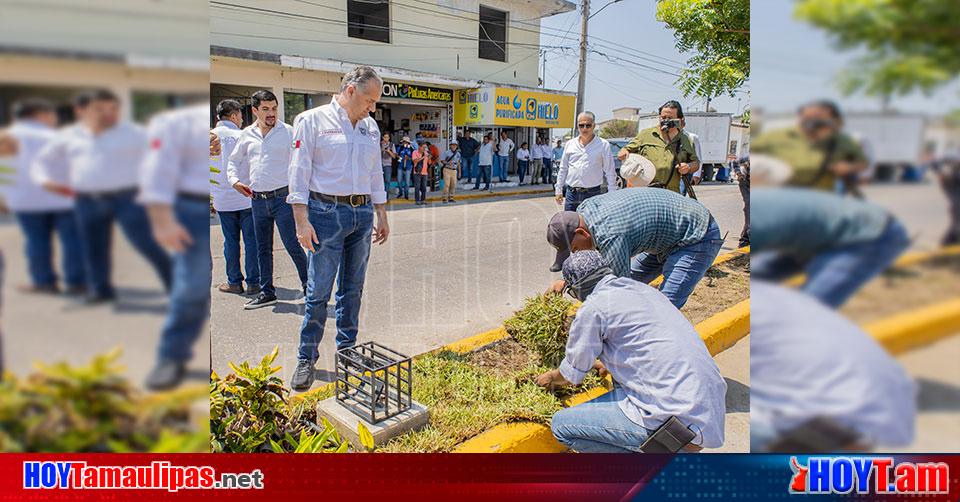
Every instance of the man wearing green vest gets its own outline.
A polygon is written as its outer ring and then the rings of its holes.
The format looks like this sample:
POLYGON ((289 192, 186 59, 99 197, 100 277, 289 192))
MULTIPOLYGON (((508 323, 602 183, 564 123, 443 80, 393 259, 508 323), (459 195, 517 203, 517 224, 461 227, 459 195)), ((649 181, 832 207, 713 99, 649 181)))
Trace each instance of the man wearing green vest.
POLYGON ((680 120, 684 117, 680 102, 671 100, 661 106, 659 110, 660 125, 641 130, 632 141, 619 151, 618 157, 622 162, 631 153, 636 153, 650 160, 656 168, 656 175, 650 186, 660 187, 679 193, 682 176, 695 173, 699 168, 699 160, 695 148, 687 134, 681 134, 680 120))
POLYGON ((793 174, 785 184, 832 192, 837 191, 859 195, 856 178, 867 166, 866 156, 857 141, 842 131, 843 117, 839 107, 831 101, 821 100, 804 104, 798 111, 799 126, 774 130, 758 135, 751 143, 751 153, 769 155, 785 162, 793 168, 793 174))

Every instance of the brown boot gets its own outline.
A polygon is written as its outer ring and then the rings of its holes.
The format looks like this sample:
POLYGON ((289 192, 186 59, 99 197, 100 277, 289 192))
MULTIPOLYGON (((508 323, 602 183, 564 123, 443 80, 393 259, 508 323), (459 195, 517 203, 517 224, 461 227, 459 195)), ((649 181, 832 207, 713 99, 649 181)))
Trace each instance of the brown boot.
POLYGON ((18 292, 22 293, 33 294, 59 294, 59 288, 55 283, 50 285, 21 285, 17 287, 18 292))
POLYGON ((218 289, 220 292, 236 294, 244 294, 244 289, 241 284, 233 285, 225 283, 218 286, 218 289))

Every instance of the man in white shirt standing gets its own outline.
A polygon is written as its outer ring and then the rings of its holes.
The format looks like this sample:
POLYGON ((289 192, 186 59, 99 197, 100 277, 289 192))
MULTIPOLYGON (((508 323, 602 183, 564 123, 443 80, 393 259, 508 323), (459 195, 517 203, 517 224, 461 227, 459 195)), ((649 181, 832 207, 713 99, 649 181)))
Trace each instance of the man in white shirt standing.
MULTIPOLYGON (((543 167, 542 171, 542 183, 547 184, 552 184, 551 180, 552 176, 553 149, 550 144, 549 138, 542 138, 540 146, 543 167)), ((537 183, 541 183, 538 179, 537 183)))
POLYGON ((253 124, 244 129, 238 142, 229 158, 228 167, 228 181, 238 192, 253 199, 251 204, 257 242, 260 277, 260 294, 243 306, 247 311, 276 304, 277 300, 276 291, 273 281, 273 246, 274 224, 279 232, 282 244, 293 261, 305 296, 307 280, 307 257, 297 241, 293 212, 286 199, 289 193, 288 176, 292 149, 292 127, 277 119, 279 103, 276 96, 271 91, 261 90, 252 95, 253 114, 258 118, 253 124))
POLYGON ((495 154, 494 144, 489 134, 483 137, 482 143, 478 149, 478 168, 476 181, 473 190, 480 190, 481 178, 485 181, 485 186, 483 190, 487 191, 491 191, 492 173, 491 168, 495 154))
POLYGON ((12 110, 14 121, 11 127, 0 133, 8 141, 0 141, 0 157, 12 157, 11 167, 14 172, 3 177, 12 177, 12 184, 0 183, 0 207, 13 212, 26 240, 26 253, 31 284, 20 288, 21 292, 59 293, 58 279, 53 262, 53 233, 59 234, 63 278, 68 295, 86 292, 86 282, 81 243, 73 209, 73 199, 61 195, 48 192, 31 179, 29 169, 38 152, 56 135, 57 116, 53 104, 40 98, 29 98, 14 103, 12 110))
POLYGON ((205 104, 184 109, 161 113, 151 120, 148 130, 150 145, 141 173, 139 199, 146 207, 155 239, 173 256, 173 277, 169 307, 162 331, 155 366, 148 375, 145 384, 149 390, 162 390, 177 386, 183 378, 186 364, 193 356, 192 347, 201 334, 209 313, 212 272, 209 220, 209 156, 205 138, 209 109, 205 104))
POLYGON ((497 146, 497 160, 494 167, 494 174, 496 177, 499 172, 499 182, 509 182, 508 175, 510 164, 510 154, 515 148, 514 142, 508 138, 507 134, 504 130, 501 134, 499 143, 497 146), (499 170, 496 166, 499 165, 499 170))
POLYGON ((383 244, 389 235, 380 153, 380 132, 375 120, 370 116, 381 96, 382 79, 370 66, 358 66, 343 77, 340 91, 329 103, 301 113, 294 121, 294 151, 290 169, 290 193, 287 200, 294 208, 298 241, 309 252, 310 270, 304 319, 301 327, 298 361, 290 386, 299 392, 309 389, 314 380, 314 367, 319 357, 318 347, 323 337, 327 308, 335 277, 339 275, 336 299, 336 347, 340 349, 355 346, 357 338, 361 297, 372 243, 383 244))
POLYGON ((544 152, 542 148, 542 143, 539 136, 535 138, 535 143, 530 149, 531 163, 530 177, 531 179, 530 184, 532 185, 539 184, 543 166, 543 158, 544 152))
POLYGON ((244 196, 231 187, 227 175, 229 158, 240 138, 242 121, 241 105, 237 100, 228 99, 220 102, 217 107, 218 122, 212 132, 219 138, 222 152, 212 160, 220 172, 214 175, 215 184, 210 187, 214 209, 217 213, 224 239, 223 253, 225 260, 227 283, 218 286, 219 291, 227 293, 257 295, 260 291, 260 278, 257 243, 251 205, 251 198, 244 196), (240 248, 241 236, 244 244, 244 262, 246 274, 246 289, 240 262, 240 248))
POLYGON ((169 257, 154 239, 145 209, 135 201, 140 167, 148 146, 146 135, 140 126, 120 121, 120 103, 118 97, 107 89, 81 92, 74 101, 79 123, 61 130, 40 152, 31 167, 32 178, 47 190, 62 195, 75 197, 75 213, 81 238, 88 282, 87 303, 92 304, 114 300, 115 292, 111 282, 111 239, 114 221, 118 222, 130 243, 152 266, 168 292, 171 284, 171 262, 169 257))
MULTIPOLYGON (((557 204, 563 203, 565 211, 575 211, 584 200, 600 194, 602 181, 606 176, 608 191, 613 191, 617 189, 616 171, 609 143, 595 134, 595 116, 592 112, 584 111, 577 118, 579 136, 566 142, 563 153, 555 187, 555 195, 557 204)), ((551 271, 559 271, 559 264, 553 264, 551 271)))

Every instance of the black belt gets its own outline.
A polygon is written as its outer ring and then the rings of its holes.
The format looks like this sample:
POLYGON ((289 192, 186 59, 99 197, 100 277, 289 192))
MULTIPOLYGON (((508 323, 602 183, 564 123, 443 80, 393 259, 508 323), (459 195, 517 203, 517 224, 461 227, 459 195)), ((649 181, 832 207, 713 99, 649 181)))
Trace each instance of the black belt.
POLYGON ((100 198, 125 195, 135 195, 139 192, 137 188, 127 188, 125 189, 120 189, 108 191, 78 191, 77 195, 93 198, 100 198))
POLYGON ((207 204, 211 203, 209 194, 205 194, 185 192, 178 192, 177 197, 186 200, 194 202, 199 202, 207 204))
POLYGON ((573 187, 568 185, 566 186, 567 190, 574 192, 585 192, 598 190, 602 187, 599 186, 586 188, 582 187, 573 187))
POLYGON ((311 199, 340 204, 348 205, 352 207, 359 207, 368 204, 370 201, 370 196, 364 194, 342 195, 329 195, 311 191, 310 196, 311 199))
POLYGON ((285 197, 289 194, 289 190, 287 186, 285 186, 275 190, 263 192, 258 192, 254 191, 252 195, 253 199, 270 199, 280 197, 285 197))

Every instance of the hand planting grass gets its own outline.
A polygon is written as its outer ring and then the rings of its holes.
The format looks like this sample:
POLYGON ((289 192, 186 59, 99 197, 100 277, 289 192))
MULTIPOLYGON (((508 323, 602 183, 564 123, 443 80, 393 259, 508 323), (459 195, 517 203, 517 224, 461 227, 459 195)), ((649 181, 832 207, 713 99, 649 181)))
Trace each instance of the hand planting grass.
POLYGON ((86 366, 72 366, 65 363, 43 366, 24 380, 19 380, 11 374, 4 375, 0 381, 0 451, 11 452, 199 452, 207 450, 207 435, 202 423, 190 419, 191 406, 206 395, 203 391, 187 390, 157 395, 144 396, 135 390, 122 374, 122 369, 115 363, 121 353, 115 351, 95 358, 86 366))
POLYGON ((522 308, 504 323, 504 327, 511 337, 528 350, 538 355, 541 364, 553 368, 558 367, 563 358, 570 325, 572 319, 569 312, 574 303, 561 295, 549 294, 540 295, 526 299, 522 308))

